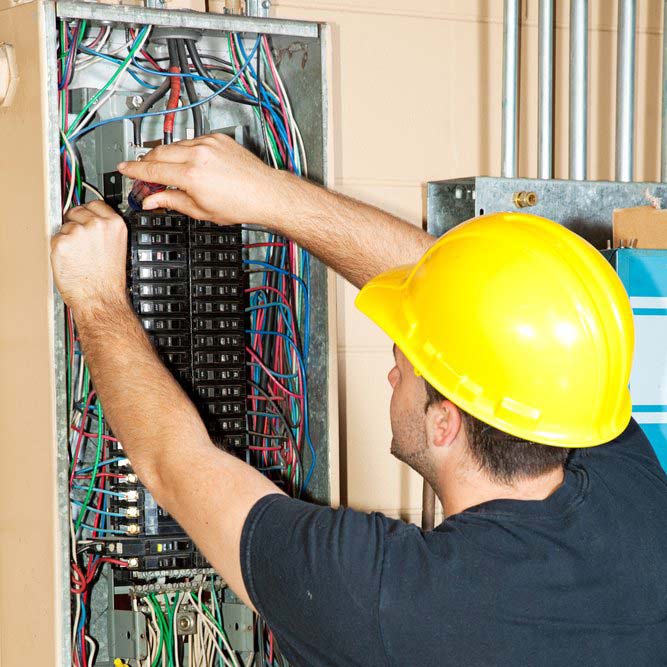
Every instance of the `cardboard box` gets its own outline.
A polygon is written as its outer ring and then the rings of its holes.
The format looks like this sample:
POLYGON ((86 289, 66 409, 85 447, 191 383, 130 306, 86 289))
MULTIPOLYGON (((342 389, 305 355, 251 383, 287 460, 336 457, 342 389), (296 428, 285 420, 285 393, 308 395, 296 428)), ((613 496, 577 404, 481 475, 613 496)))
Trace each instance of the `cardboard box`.
POLYGON ((613 246, 619 248, 667 249, 667 210, 657 209, 652 206, 642 206, 633 208, 615 209, 613 215, 613 246))

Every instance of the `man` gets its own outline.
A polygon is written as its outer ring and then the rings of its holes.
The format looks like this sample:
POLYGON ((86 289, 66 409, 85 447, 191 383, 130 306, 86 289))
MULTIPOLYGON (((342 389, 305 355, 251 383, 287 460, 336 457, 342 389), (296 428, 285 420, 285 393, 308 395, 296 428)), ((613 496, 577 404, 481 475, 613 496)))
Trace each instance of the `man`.
POLYGON ((210 136, 154 149, 142 162, 118 166, 127 176, 177 187, 147 198, 145 208, 165 207, 222 224, 255 223, 292 238, 363 290, 357 303, 397 341, 391 385, 392 452, 430 480, 442 502, 447 519, 430 534, 381 515, 317 507, 287 497, 259 473, 212 444, 194 407, 158 360, 128 303, 125 280, 126 229, 121 219, 99 202, 72 210, 53 243, 52 260, 57 287, 76 318, 83 347, 108 420, 145 485, 186 530, 235 592, 268 620, 286 656, 296 665, 655 665, 667 663, 667 481, 643 432, 631 420, 627 387, 633 343, 630 308, 619 280, 597 252, 569 231, 533 216, 499 215, 467 223, 438 241, 412 226, 378 210, 270 168, 226 137, 210 136))

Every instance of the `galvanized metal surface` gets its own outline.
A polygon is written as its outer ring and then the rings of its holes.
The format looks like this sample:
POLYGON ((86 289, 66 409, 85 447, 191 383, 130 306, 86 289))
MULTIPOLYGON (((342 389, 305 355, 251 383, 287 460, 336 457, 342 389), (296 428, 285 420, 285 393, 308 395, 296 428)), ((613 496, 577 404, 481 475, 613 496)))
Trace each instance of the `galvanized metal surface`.
POLYGON ((268 18, 271 6, 271 0, 246 0, 246 14, 247 16, 268 18))
POLYGON ((116 658, 142 660, 148 655, 146 616, 142 613, 128 610, 114 610, 110 615, 110 623, 112 630, 110 634, 112 640, 111 645, 111 657, 116 658))
POLYGON ((569 177, 574 180, 585 180, 587 173, 587 125, 588 103, 588 0, 571 0, 570 11, 570 46, 569 89, 570 93, 569 108, 569 177))
POLYGON ((502 105, 502 141, 501 172, 504 177, 515 177, 517 170, 518 120, 518 84, 519 62, 520 20, 520 0, 504 0, 503 49, 503 82, 502 105))
POLYGON ((615 158, 615 177, 617 181, 627 182, 633 180, 634 138, 635 73, 635 52, 636 0, 618 0, 618 17, 616 103, 616 135, 615 158))
POLYGON ((612 214, 614 209, 647 204, 646 190, 667 202, 667 183, 624 183, 600 181, 545 180, 541 179, 509 179, 486 177, 471 178, 428 183, 427 230, 438 237, 461 222, 474 216, 503 211, 521 211, 552 219, 575 231, 598 248, 604 248, 611 237, 612 214), (514 194, 522 191, 536 193, 537 205, 521 209, 514 204, 514 194), (457 186, 470 193, 465 200, 456 199, 455 195, 457 186))
POLYGON ((231 646, 233 650, 245 653, 253 651, 254 647, 254 619, 252 611, 249 608, 242 604, 224 602, 221 606, 222 608, 222 616, 224 620, 224 628, 229 640, 231 646))
POLYGON ((62 0, 57 3, 57 16, 64 18, 79 18, 102 22, 137 24, 146 24, 169 27, 195 28, 221 32, 231 31, 253 33, 262 33, 307 38, 318 38, 320 27, 318 23, 266 18, 172 10, 116 5, 107 5, 94 2, 78 2, 71 0, 62 0))
POLYGON ((554 36, 554 0, 540 0, 539 6, 538 83, 538 177, 544 179, 552 178, 553 174, 553 102, 554 80, 553 76, 554 36))

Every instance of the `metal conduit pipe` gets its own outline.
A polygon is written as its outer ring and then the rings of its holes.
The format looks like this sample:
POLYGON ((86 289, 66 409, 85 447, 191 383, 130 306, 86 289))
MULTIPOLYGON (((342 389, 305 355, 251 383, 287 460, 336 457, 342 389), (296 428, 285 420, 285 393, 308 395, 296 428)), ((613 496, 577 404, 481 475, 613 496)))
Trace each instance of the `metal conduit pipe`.
POLYGON ((520 0, 504 0, 503 55, 502 127, 501 177, 512 178, 517 177, 518 119, 518 89, 520 0))
POLYGON ((569 177, 573 180, 585 180, 587 175, 587 123, 588 101, 588 0, 571 0, 570 13, 570 75, 569 87, 570 91, 569 110, 569 177))
POLYGON ((663 4, 663 50, 662 73, 662 99, 661 122, 661 182, 667 182, 667 0, 663 4))
POLYGON ((554 87, 553 74, 554 34, 554 0, 540 0, 539 6, 538 83, 538 179, 553 179, 553 91, 554 87))
POLYGON ((635 39, 636 17, 636 0, 618 0, 617 55, 616 112, 615 175, 616 181, 629 182, 633 180, 634 139, 635 70, 635 39))

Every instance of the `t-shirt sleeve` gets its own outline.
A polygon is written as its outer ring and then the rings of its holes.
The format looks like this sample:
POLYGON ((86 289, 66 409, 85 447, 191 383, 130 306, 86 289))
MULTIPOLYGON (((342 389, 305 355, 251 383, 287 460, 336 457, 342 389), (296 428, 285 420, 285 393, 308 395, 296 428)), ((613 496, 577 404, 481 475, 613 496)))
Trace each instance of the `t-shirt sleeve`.
POLYGON ((607 461, 616 464, 622 460, 636 464, 650 470, 657 470, 664 475, 656 454, 651 444, 641 428, 634 419, 631 419, 625 431, 615 439, 605 444, 595 447, 575 450, 575 457, 603 462, 607 461))
POLYGON ((277 494, 261 498, 252 509, 245 523, 241 539, 241 565, 245 585, 253 604, 275 634, 283 653, 295 666, 344 664, 369 666, 386 664, 378 616, 385 541, 389 533, 406 525, 377 514, 367 514, 351 510, 321 507, 277 494))

